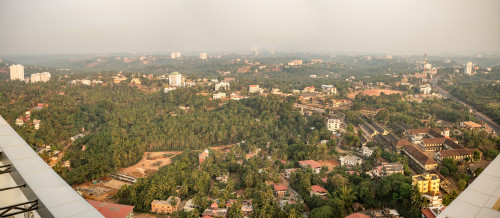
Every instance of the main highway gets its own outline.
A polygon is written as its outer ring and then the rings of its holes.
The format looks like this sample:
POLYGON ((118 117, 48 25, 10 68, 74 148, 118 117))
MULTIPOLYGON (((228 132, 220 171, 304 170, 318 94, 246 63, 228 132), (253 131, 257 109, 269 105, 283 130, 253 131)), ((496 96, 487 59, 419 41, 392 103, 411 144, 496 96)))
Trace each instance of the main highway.
POLYGON ((472 106, 468 104, 456 97, 450 94, 449 93, 438 86, 438 82, 441 76, 440 76, 433 78, 430 82, 434 90, 435 90, 440 94, 445 97, 453 100, 460 103, 473 111, 477 118, 484 122, 485 123, 495 131, 495 133, 499 133, 500 131, 500 126, 496 123, 490 118, 484 114, 480 112, 472 106))

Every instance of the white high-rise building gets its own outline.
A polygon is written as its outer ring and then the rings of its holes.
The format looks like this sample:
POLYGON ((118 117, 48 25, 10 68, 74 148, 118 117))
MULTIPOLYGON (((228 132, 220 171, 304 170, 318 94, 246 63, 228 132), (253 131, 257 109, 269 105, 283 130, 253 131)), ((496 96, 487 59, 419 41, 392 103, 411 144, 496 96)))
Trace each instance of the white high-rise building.
POLYGON ((200 59, 205 60, 207 60, 208 56, 206 52, 202 52, 201 54, 200 52, 200 59))
POLYGON ((45 72, 41 73, 36 73, 31 75, 31 83, 40 82, 46 82, 50 80, 51 76, 52 75, 48 72, 45 72))
POLYGON ((24 66, 20 65, 11 65, 10 68, 10 79, 13 80, 24 80, 24 66))
POLYGON ((472 62, 468 61, 470 62, 467 62, 466 67, 465 65, 464 73, 468 75, 472 75, 472 69, 473 65, 472 62))
POLYGON ((180 59, 181 57, 181 52, 172 52, 170 55, 171 59, 180 59))
POLYGON ((173 73, 169 75, 169 86, 182 86, 182 76, 181 74, 177 72, 173 72, 173 73))

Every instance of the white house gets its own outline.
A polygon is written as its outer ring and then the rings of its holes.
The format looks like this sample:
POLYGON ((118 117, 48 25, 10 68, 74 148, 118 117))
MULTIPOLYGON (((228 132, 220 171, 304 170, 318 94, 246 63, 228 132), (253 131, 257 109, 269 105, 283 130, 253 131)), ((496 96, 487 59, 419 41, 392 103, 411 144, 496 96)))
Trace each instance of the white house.
POLYGON ((362 164, 362 159, 356 156, 347 155, 347 156, 340 157, 340 161, 342 166, 354 166, 362 164))

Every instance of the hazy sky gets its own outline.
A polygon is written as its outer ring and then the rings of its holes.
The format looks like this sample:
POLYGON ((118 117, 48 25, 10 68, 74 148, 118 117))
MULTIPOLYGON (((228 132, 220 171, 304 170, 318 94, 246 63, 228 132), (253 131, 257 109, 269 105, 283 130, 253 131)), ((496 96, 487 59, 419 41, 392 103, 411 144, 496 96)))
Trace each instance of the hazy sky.
POLYGON ((500 0, 345 0, 341 1, 331 0, 183 0, 176 1, 160 0, 31 0, 0 0, 0 55, 36 54, 128 52, 213 51, 227 51, 257 49, 269 49, 280 51, 372 52, 398 54, 446 53, 461 54, 486 53, 500 54, 500 0))

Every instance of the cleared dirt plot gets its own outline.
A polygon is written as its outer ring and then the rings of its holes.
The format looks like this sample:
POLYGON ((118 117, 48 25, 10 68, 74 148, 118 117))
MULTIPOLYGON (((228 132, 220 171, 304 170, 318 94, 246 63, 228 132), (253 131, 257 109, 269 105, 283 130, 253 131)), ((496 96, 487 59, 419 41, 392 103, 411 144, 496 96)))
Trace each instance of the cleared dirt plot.
POLYGON ((354 99, 357 94, 361 92, 362 93, 365 95, 374 96, 380 96, 381 93, 383 93, 386 95, 388 95, 398 93, 402 95, 403 93, 403 91, 392 90, 384 89, 371 89, 369 90, 359 91, 348 94, 348 98, 353 99, 354 99))
POLYGON ((335 167, 339 165, 339 163, 333 159, 329 160, 325 160, 317 161, 319 164, 324 165, 328 167, 328 172, 332 171, 335 167))
POLYGON ((169 151, 167 152, 145 152, 141 160, 136 164, 130 167, 119 170, 119 172, 130 176, 142 178, 153 172, 157 171, 161 167, 167 165, 171 163, 171 158, 183 152, 184 151, 169 151))
POLYGON ((129 185, 128 183, 113 179, 112 179, 108 181, 103 184, 105 186, 117 189, 119 189, 124 185, 129 185))

